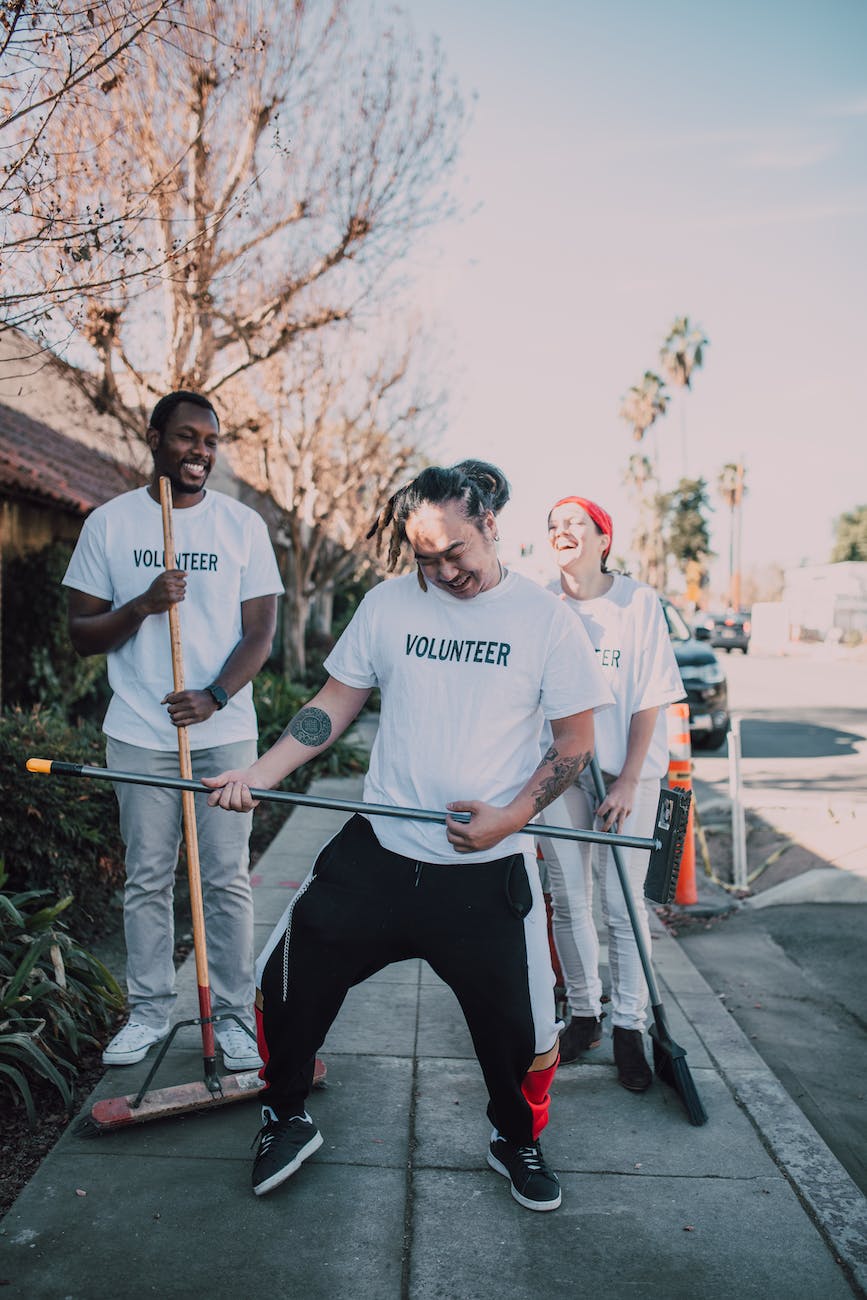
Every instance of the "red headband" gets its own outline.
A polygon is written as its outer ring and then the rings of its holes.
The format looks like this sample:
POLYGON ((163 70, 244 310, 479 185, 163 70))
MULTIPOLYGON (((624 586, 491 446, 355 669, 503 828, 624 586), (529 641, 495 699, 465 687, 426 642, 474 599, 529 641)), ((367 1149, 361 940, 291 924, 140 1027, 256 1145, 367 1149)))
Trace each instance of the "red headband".
POLYGON ((581 506, 592 521, 609 539, 609 543, 602 556, 603 561, 608 557, 613 539, 613 522, 610 515, 600 506, 594 502, 580 496, 568 496, 556 502, 551 508, 552 510, 566 503, 576 503, 581 506))

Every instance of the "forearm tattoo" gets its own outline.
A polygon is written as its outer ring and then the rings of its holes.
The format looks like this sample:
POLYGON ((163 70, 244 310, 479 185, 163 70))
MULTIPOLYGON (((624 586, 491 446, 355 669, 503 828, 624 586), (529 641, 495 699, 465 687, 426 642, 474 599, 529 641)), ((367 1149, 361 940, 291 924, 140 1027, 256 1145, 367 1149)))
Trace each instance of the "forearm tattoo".
POLYGON ((303 707, 291 720, 283 735, 290 735, 304 745, 311 747, 319 747, 327 743, 331 735, 332 725, 329 715, 323 710, 313 707, 303 707))
POLYGON ((581 754, 561 757, 556 747, 552 745, 545 754, 537 770, 551 769, 550 773, 533 792, 534 812, 539 813, 573 783, 588 764, 592 756, 591 751, 581 754))

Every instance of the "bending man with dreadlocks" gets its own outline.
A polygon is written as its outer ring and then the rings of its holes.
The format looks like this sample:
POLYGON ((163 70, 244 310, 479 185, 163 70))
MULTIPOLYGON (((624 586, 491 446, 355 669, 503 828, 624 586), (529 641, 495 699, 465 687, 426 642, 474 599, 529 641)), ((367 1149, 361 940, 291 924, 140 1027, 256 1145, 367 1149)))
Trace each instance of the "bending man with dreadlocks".
POLYGON ((469 812, 469 823, 449 817, 446 825, 356 814, 323 849, 259 960, 264 1001, 261 1042, 267 1103, 253 1173, 253 1191, 261 1196, 288 1179, 323 1141, 305 1107, 316 1055, 350 987, 393 962, 423 957, 455 993, 467 1021, 489 1095, 488 1116, 494 1126, 487 1163, 510 1180, 513 1197, 529 1210, 553 1210, 561 1203, 560 1182, 543 1161, 538 1138, 547 1121, 549 1090, 559 1053, 544 905, 530 836, 515 833, 579 777, 593 748, 593 709, 612 702, 586 633, 555 596, 501 565, 497 556, 497 513, 509 498, 509 486, 497 467, 467 461, 453 468, 428 468, 391 498, 368 535, 390 531, 389 568, 393 568, 405 541, 413 548, 418 571, 390 579, 370 590, 326 662, 329 680, 292 720, 281 737, 250 769, 215 776, 210 802, 239 812, 251 809, 250 787, 270 788, 334 741, 356 717, 374 686, 381 688, 381 718, 363 791, 366 802, 469 812), (540 763, 539 739, 546 718, 554 738, 540 763))

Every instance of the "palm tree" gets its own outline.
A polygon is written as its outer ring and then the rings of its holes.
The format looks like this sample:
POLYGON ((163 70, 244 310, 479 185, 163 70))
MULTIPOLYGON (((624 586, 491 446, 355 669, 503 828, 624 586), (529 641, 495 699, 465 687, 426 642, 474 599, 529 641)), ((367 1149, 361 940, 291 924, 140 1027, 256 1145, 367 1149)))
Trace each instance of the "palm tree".
MULTIPOLYGON (((700 327, 692 324, 687 316, 677 317, 664 341, 659 354, 661 370, 673 385, 681 389, 690 389, 693 371, 701 368, 708 341, 700 327)), ((688 477, 686 417, 685 405, 680 402, 680 413, 682 462, 681 469, 682 478, 688 477)))
POLYGON ((740 607, 740 526, 741 508, 744 491, 744 468, 742 462, 725 464, 717 478, 717 489, 730 510, 729 559, 729 581, 728 604, 731 609, 736 610, 740 607))
POLYGON ((629 389, 621 404, 620 415, 632 425, 634 439, 640 442, 658 417, 664 415, 669 399, 663 379, 652 371, 646 371, 641 381, 629 389))
POLYGON ((660 364, 664 374, 676 387, 690 389, 692 372, 702 367, 704 356, 704 349, 710 344, 700 327, 692 324, 687 316, 676 318, 660 350, 660 364))
POLYGON ((648 584, 661 592, 665 589, 666 578, 665 551, 662 532, 662 498, 659 481, 654 466, 648 456, 634 452, 629 458, 627 471, 623 479, 631 490, 636 503, 636 522, 632 537, 631 548, 637 562, 637 579, 648 584))
MULTIPOLYGON (((632 541, 632 547, 637 559, 639 579, 662 591, 665 583, 665 562, 661 528, 660 499, 656 447, 651 460, 647 455, 637 452, 630 456, 625 481, 632 489, 637 503, 637 521, 632 541)), ((629 389, 621 404, 620 415, 632 426, 634 440, 641 442, 658 417, 664 415, 669 399, 663 380, 654 372, 646 371, 641 381, 629 389)))

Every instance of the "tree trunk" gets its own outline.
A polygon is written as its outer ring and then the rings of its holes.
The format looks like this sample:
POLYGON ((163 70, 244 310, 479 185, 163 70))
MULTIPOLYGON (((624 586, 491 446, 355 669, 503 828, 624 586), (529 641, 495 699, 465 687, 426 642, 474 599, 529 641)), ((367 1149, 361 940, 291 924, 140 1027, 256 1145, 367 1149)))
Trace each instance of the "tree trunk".
POLYGON ((305 633, 310 610, 310 598, 289 587, 283 602, 283 675, 288 680, 302 678, 306 671, 306 654, 305 633))
POLYGON ((330 585, 318 591, 313 602, 312 617, 314 629, 323 637, 330 637, 332 633, 334 596, 334 585, 330 585))

